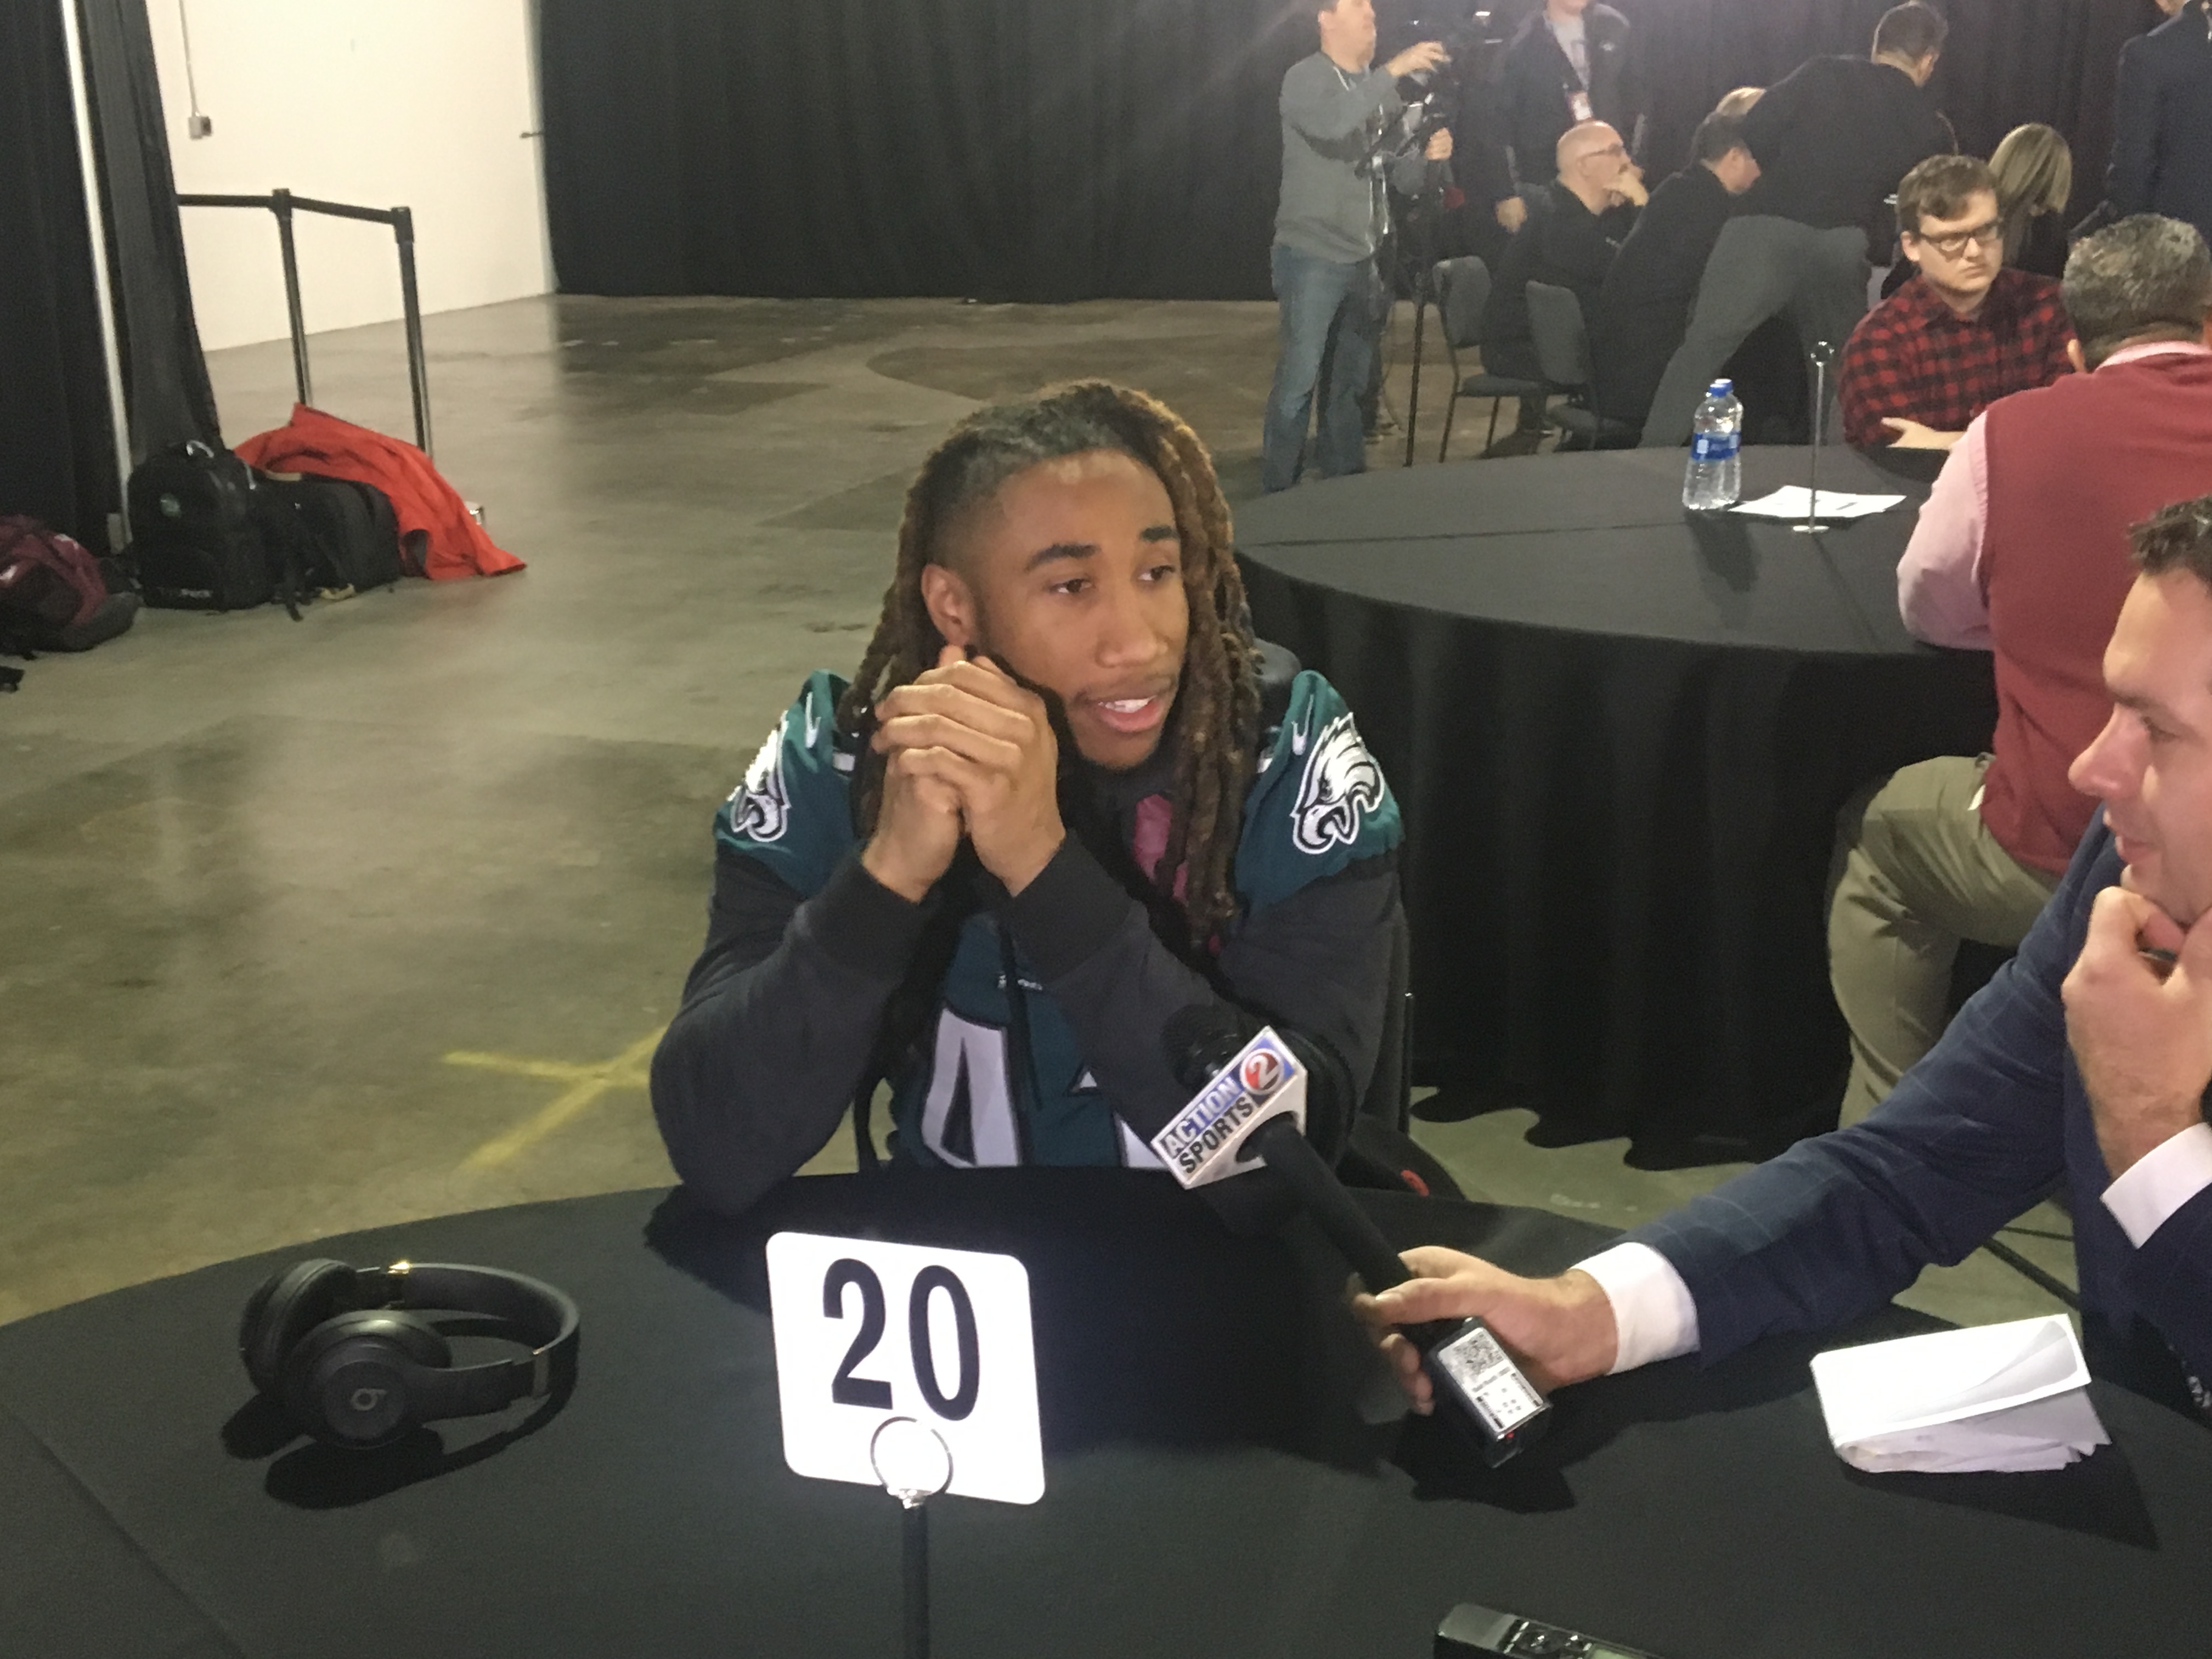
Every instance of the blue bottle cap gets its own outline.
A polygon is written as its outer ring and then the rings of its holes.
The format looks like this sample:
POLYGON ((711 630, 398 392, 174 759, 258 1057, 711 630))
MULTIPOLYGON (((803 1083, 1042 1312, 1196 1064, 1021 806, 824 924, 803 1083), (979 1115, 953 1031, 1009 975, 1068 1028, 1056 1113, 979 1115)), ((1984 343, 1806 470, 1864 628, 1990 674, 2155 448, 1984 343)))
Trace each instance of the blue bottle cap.
POLYGON ((1714 381, 1709 388, 1709 396, 1726 396, 1732 395, 1732 380, 1729 379, 1721 379, 1714 381))

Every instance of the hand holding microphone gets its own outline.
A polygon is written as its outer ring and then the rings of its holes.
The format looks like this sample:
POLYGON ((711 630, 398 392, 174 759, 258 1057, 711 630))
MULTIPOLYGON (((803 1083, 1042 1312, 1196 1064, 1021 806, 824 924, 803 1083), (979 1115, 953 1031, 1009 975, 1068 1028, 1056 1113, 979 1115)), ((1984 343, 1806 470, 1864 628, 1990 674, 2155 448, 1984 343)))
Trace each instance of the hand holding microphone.
POLYGON ((1547 1279, 1528 1279, 1458 1251, 1424 1246, 1404 1254, 1412 1277, 1379 1293, 1355 1297, 1353 1311, 1370 1330, 1419 1413, 1433 1409, 1433 1389, 1420 1350, 1401 1332, 1401 1328, 1476 1315, 1521 1363, 1532 1382, 1545 1392, 1609 1372, 1618 1352, 1618 1333, 1611 1304, 1594 1278, 1576 1269, 1547 1279))
MULTIPOLYGON (((1200 1189, 1264 1163, 1341 1251, 1371 1291, 1364 1316, 1373 1325, 1380 1297, 1400 1286, 1408 1297, 1417 1292, 1406 1264, 1304 1137, 1303 1127, 1310 1071, 1273 1030, 1263 1030, 1246 1042, 1237 1012, 1220 1005, 1197 1005, 1170 1018, 1164 1036, 1180 1084, 1195 1091, 1192 1102, 1150 1139, 1152 1147, 1182 1185, 1200 1189)), ((1428 1382, 1416 1405, 1443 1397, 1448 1417, 1494 1468, 1542 1432, 1549 1407, 1481 1319, 1440 1306, 1425 1320, 1407 1304, 1409 1320, 1389 1352, 1403 1376, 1407 1353, 1428 1382)))

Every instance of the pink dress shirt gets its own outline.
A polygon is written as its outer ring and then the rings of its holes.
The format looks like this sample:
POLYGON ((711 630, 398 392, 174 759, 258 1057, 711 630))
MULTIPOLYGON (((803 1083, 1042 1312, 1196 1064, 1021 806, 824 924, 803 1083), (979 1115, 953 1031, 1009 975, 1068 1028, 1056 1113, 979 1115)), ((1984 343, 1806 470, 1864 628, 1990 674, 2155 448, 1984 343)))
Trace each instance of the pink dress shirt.
MULTIPOLYGON (((1916 637, 1938 646, 1987 650, 1992 648, 1986 597, 1981 574, 1984 535, 1989 515, 1985 417, 1977 416, 1949 455, 1923 507, 1898 572, 1899 610, 1905 626, 1916 637)), ((2128 347, 2113 354, 2099 368, 2163 355, 2179 353, 2212 354, 2201 343, 2168 340, 2128 347)))

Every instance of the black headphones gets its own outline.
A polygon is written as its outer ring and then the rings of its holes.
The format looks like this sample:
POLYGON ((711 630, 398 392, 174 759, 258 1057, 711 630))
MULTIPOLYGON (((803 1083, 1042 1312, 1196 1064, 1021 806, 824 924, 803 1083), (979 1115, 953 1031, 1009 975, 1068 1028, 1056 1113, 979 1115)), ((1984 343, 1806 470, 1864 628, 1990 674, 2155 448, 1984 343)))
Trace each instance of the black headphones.
POLYGON ((579 1309, 568 1296, 543 1282, 503 1270, 454 1265, 399 1263, 362 1270, 333 1260, 306 1260, 274 1273, 252 1294, 241 1316, 238 1344, 246 1370, 258 1394, 278 1405, 296 1426, 327 1445, 362 1451, 391 1444, 421 1423, 495 1413, 521 1399, 563 1399, 574 1382, 580 1329, 579 1309), (507 1328, 498 1332, 532 1350, 525 1357, 456 1367, 445 1336, 415 1310, 479 1315, 507 1328))

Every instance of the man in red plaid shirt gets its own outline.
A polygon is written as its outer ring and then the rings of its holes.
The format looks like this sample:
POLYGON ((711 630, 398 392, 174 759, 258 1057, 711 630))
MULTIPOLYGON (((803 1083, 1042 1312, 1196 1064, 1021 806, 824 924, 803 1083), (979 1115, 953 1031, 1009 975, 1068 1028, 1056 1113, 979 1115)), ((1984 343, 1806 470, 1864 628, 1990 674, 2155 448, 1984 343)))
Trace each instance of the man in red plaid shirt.
POLYGON ((2002 266, 2002 234, 1994 185, 1986 164, 1975 158, 1945 154, 1921 162, 1901 182, 1896 202, 1903 251, 1920 273, 1857 325, 1842 356, 1838 386, 1846 442, 1855 447, 1952 447, 1974 417, 2004 396, 2047 385, 2071 370, 2065 350, 2073 333, 2055 280, 2002 266))

